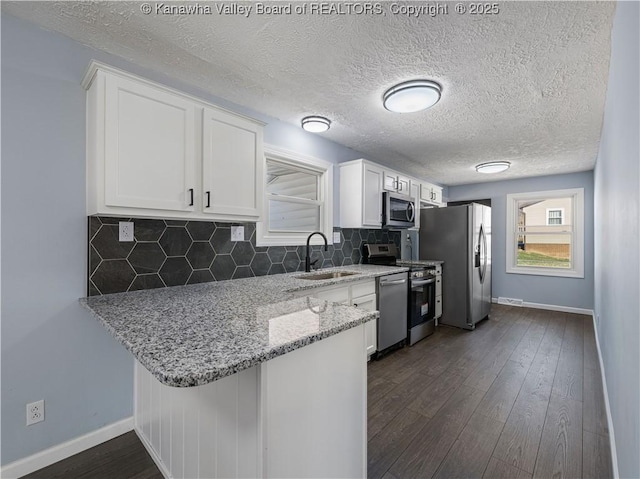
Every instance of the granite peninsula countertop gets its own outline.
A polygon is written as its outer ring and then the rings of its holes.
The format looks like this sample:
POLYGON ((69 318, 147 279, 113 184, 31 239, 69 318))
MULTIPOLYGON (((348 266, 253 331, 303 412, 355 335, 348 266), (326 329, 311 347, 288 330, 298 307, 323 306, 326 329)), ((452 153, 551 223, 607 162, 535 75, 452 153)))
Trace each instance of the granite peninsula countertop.
POLYGON ((409 270, 401 266, 353 265, 320 270, 321 272, 342 271, 356 272, 356 275, 324 280, 302 280, 301 276, 314 274, 302 272, 198 284, 82 298, 80 302, 161 382, 169 386, 182 387, 198 386, 211 382, 377 318, 378 313, 307 297, 300 297, 298 292, 321 287, 348 283, 409 270))

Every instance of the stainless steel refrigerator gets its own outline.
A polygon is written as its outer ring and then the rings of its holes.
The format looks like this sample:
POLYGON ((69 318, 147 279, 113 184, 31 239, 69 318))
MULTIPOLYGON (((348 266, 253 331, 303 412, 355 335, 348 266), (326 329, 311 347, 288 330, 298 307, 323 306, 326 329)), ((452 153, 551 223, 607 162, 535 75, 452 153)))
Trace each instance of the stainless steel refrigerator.
POLYGON ((476 323, 489 315, 491 302, 491 207, 472 203, 467 205, 424 209, 420 212, 419 257, 423 259, 444 261, 442 277, 443 285, 443 313, 438 323, 473 330, 476 323))

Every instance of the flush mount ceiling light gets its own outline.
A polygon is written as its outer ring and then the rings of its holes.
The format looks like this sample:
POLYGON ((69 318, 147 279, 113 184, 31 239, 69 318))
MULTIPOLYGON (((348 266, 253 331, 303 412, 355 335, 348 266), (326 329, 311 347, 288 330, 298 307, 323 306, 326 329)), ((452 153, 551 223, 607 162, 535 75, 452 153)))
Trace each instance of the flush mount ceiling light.
POLYGON ((330 120, 324 117, 318 116, 307 116, 301 120, 301 125, 304 130, 311 132, 317 133, 326 131, 330 128, 331 122, 330 120))
POLYGON ((510 167, 510 162, 504 161, 499 161, 495 162, 491 162, 480 164, 475 167, 477 172, 487 174, 497 173, 502 172, 506 170, 510 167))
POLYGON ((402 113, 409 113, 424 110, 431 107, 437 103, 441 96, 441 87, 438 83, 427 80, 413 80, 393 86, 385 92, 383 98, 383 104, 386 109, 393 112, 402 113))

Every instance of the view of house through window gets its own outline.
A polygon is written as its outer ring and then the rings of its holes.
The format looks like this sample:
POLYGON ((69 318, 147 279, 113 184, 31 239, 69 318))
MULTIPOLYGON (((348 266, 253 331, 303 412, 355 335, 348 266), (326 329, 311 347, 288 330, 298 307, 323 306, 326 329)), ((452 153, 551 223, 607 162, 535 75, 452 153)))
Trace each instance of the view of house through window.
POLYGON ((582 202, 583 194, 581 189, 550 192, 529 193, 520 195, 508 195, 508 213, 513 225, 507 239, 509 243, 508 252, 507 271, 514 273, 543 274, 547 273, 561 275, 563 270, 575 275, 582 274, 583 266, 582 202))
POLYGON ((570 197, 539 200, 518 200, 519 227, 517 266, 536 266, 556 268, 571 268, 571 261, 572 226, 570 220, 563 222, 562 211, 568 213, 566 218, 571 218, 571 208, 572 199, 570 197))

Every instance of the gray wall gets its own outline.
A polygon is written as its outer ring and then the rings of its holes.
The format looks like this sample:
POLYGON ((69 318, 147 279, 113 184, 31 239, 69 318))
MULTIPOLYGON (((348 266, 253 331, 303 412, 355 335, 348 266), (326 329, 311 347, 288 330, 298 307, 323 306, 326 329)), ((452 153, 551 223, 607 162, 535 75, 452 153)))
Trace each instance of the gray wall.
POLYGON ((86 295, 87 249, 87 219, 85 209, 85 92, 79 84, 90 60, 95 59, 165 84, 267 122, 265 133, 266 142, 335 162, 359 158, 361 154, 277 120, 230 103, 156 73, 145 71, 123 60, 83 46, 63 36, 45 31, 27 22, 2 14, 2 190, 2 260, 1 273, 2 295, 2 386, 1 390, 2 438, 1 463, 6 464, 132 415, 132 358, 76 301, 86 295), (45 398, 46 421, 35 426, 25 427, 25 403, 45 398))
POLYGON ((585 172, 573 174, 550 176, 449 187, 449 201, 456 201, 491 198, 492 202, 492 257, 493 261, 492 296, 522 299, 527 302, 539 303, 589 309, 593 309, 593 280, 594 276, 593 261, 594 244, 593 239, 593 172, 585 172), (511 274, 506 274, 506 194, 583 187, 585 195, 585 277, 581 279, 511 274))
POLYGON ((599 154, 595 171, 595 245, 595 306, 597 329, 603 361, 615 436, 619 473, 622 478, 640 478, 640 345, 640 272, 639 239, 640 139, 639 105, 640 65, 640 3, 618 1, 612 36, 612 51, 603 129, 599 154))

